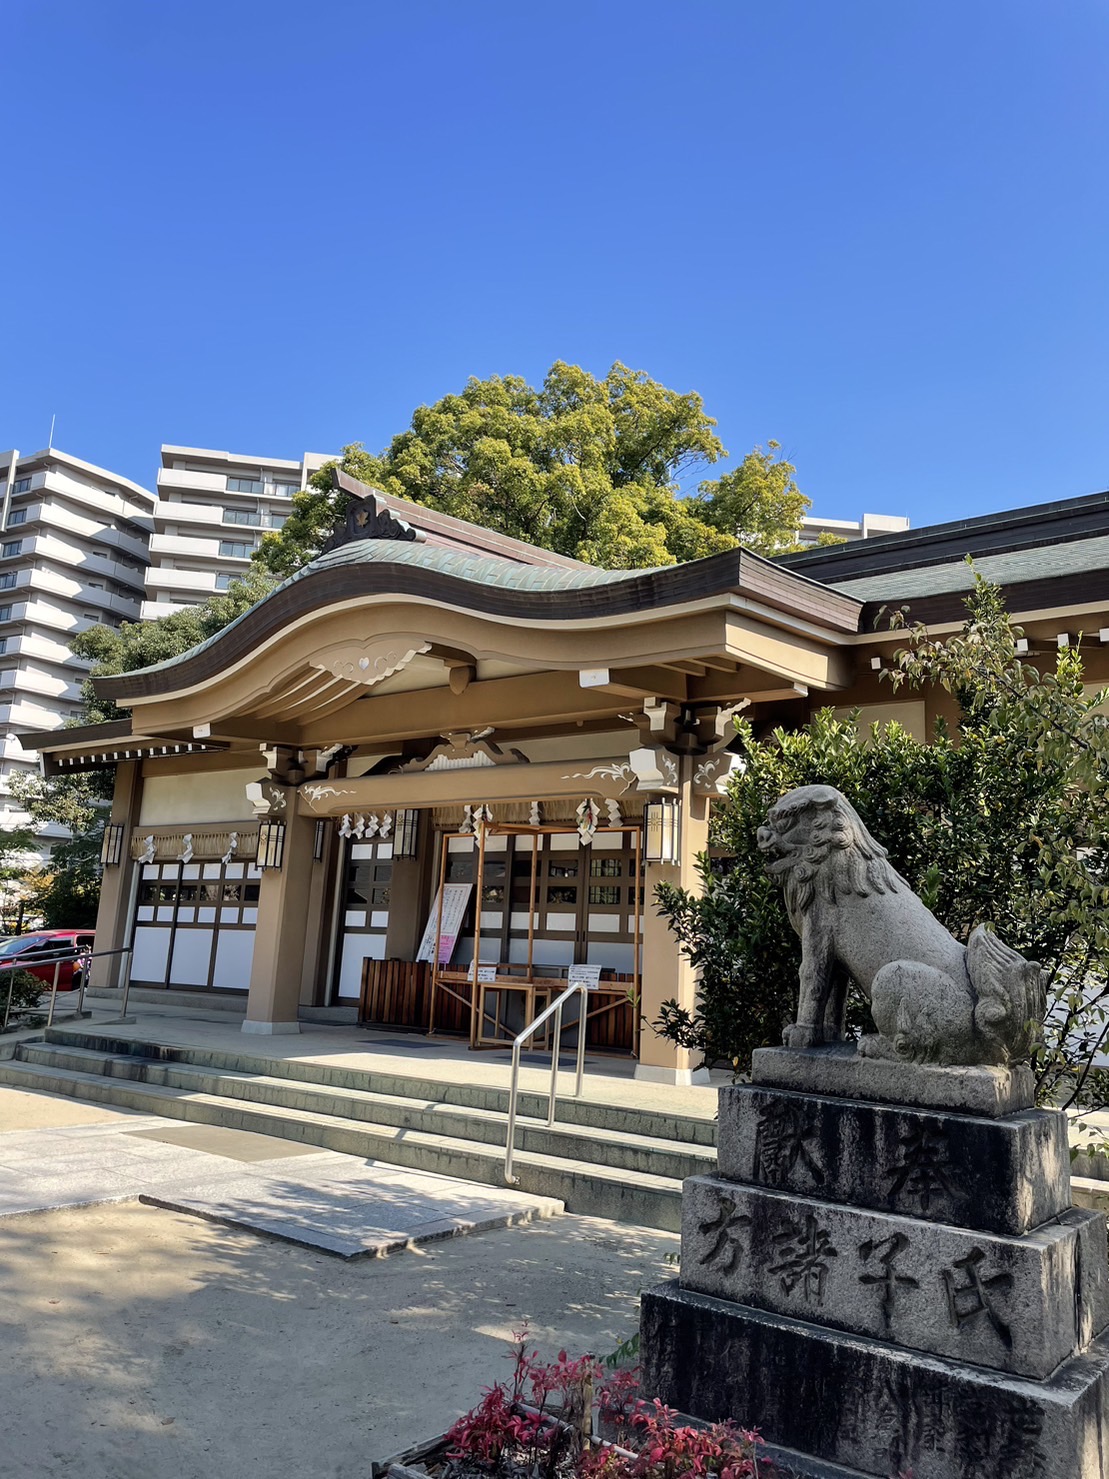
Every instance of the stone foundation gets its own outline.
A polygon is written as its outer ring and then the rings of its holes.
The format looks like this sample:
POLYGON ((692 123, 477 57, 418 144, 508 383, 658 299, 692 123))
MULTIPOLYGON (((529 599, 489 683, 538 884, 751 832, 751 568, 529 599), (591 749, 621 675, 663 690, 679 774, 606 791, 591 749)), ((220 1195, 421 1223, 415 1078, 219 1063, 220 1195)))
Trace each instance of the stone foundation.
MULTIPOLYGON (((980 1085, 967 1095, 995 1105, 984 1113, 949 1112, 756 1085, 720 1090, 719 1175, 692 1177, 684 1185, 681 1278, 643 1296, 641 1344, 645 1392, 699 1420, 735 1420, 787 1451, 826 1465, 869 1479, 889 1479, 911 1469, 913 1479, 1109 1479, 1109 1267, 1104 1216, 1071 1207, 1066 1122, 1060 1113, 1028 1109, 996 1114, 1008 1090, 990 1070, 1000 1101, 980 1085)), ((840 1049, 818 1082, 844 1081, 851 1068, 840 1049)), ((933 1101, 942 1089, 919 1083, 912 1093, 933 1101)), ((939 1071, 954 1095, 954 1070, 939 1071)))
POLYGON ((1099 1341, 1064 1364, 1044 1383, 1008 1378, 981 1368, 937 1358, 698 1295, 674 1283, 644 1293, 642 1319, 643 1387, 672 1407, 706 1421, 730 1419, 758 1429, 767 1441, 865 1475, 889 1479, 911 1469, 912 1479, 1104 1479, 1109 1473, 1109 1454, 1103 1442, 1109 1422, 1109 1347, 1099 1341))

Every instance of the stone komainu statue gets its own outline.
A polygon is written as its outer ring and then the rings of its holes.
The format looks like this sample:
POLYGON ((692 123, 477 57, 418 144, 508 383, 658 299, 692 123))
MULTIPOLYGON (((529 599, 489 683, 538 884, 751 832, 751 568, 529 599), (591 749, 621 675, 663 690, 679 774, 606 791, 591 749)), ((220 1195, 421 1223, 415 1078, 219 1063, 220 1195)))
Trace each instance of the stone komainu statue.
POLYGON ((1037 1040, 1046 1002, 1041 968, 1016 953, 980 924, 964 946, 952 937, 887 861, 887 855, 839 790, 814 784, 789 791, 770 810, 757 838, 770 872, 783 882, 789 919, 803 942, 797 1021, 785 1031, 787 1046, 805 1047, 843 1039, 847 972, 868 997, 878 1034, 863 1037, 859 1054, 943 1065, 1008 1064, 1026 1058, 1037 1040))

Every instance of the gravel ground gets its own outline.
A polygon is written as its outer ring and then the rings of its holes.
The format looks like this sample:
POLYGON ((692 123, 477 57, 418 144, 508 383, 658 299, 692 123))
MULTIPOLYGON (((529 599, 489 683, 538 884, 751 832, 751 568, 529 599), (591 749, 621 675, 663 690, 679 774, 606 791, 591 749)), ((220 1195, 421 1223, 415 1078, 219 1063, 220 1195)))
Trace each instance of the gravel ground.
POLYGON ((606 1353, 635 1332, 640 1288, 674 1273, 664 1259, 679 1246, 675 1235, 573 1216, 472 1236, 376 1260, 347 1263, 326 1254, 132 1202, 30 1214, 0 1221, 0 1381, 4 1413, 1 1469, 6 1479, 80 1474, 81 1479, 316 1479, 368 1479, 371 1462, 440 1431, 478 1399, 482 1386, 508 1374, 507 1342, 526 1321, 540 1350, 606 1353))

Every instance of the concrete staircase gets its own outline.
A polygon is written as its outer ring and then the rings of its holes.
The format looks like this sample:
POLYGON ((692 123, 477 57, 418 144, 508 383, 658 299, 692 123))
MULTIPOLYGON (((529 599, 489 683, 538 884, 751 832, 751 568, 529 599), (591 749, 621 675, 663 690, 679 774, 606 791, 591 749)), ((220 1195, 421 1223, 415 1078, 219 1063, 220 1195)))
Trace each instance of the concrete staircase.
MULTIPOLYGON (((78 1026, 49 1028, 43 1036, 18 1042, 11 1056, 0 1061, 0 1082, 185 1120, 262 1133, 349 1154, 491 1185, 502 1185, 508 1096, 506 1089, 209 1048, 172 1046, 78 1026)), ((546 1128, 546 1096, 520 1093, 514 1166, 521 1190, 563 1199, 568 1211, 674 1231, 680 1228, 681 1179, 716 1168, 714 1122, 586 1100, 560 1099, 556 1126, 546 1128)))

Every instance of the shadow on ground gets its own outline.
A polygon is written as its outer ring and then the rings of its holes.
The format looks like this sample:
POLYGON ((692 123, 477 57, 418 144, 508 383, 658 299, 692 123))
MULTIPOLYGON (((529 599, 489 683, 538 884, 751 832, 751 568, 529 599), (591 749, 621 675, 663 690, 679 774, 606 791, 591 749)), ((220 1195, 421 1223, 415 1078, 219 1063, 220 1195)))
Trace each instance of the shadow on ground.
POLYGON ((482 1386, 508 1374, 507 1344, 525 1322, 540 1350, 607 1353, 637 1328, 639 1288, 673 1273, 664 1258, 679 1242, 672 1234, 571 1217, 441 1242, 386 1258, 346 1262, 327 1254, 131 1202, 10 1218, 0 1224, 0 1372, 5 1399, 4 1476, 79 1476, 83 1479, 207 1479, 224 1472, 250 1479, 364 1479, 372 1461, 442 1429, 479 1397, 482 1386))

